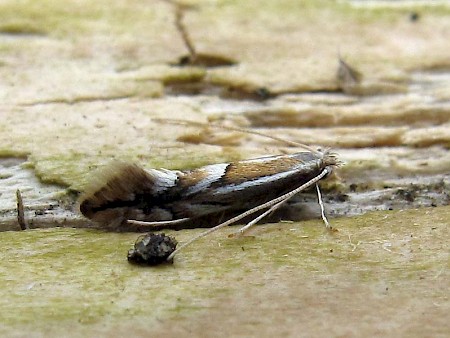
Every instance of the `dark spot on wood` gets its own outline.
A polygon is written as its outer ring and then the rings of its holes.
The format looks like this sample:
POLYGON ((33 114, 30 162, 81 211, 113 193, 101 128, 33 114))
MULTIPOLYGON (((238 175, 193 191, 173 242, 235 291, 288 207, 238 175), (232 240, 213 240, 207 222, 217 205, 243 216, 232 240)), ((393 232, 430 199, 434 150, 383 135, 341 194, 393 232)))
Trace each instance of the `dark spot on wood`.
POLYGON ((419 13, 415 12, 411 12, 409 15, 409 21, 412 22, 417 22, 420 18, 420 17, 419 13))
POLYGON ((177 241, 174 238, 167 236, 163 233, 159 234, 149 233, 140 237, 139 237, 135 244, 133 249, 129 250, 127 257, 128 261, 133 264, 155 266, 164 263, 172 263, 167 261, 167 259, 171 253, 175 251, 177 245, 177 241))

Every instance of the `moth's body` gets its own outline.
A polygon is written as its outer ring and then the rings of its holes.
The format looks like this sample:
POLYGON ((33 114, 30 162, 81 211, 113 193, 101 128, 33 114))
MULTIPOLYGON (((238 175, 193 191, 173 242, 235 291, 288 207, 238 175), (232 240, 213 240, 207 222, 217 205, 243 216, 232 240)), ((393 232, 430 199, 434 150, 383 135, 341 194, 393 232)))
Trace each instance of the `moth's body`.
POLYGON ((95 180, 80 199, 80 211, 87 217, 100 224, 117 227, 129 220, 147 221, 151 222, 177 220, 186 218, 193 220, 217 214, 246 210, 278 197, 298 187, 314 178, 327 168, 330 172, 337 163, 336 157, 328 152, 301 152, 289 155, 271 156, 229 163, 214 164, 186 171, 159 169, 144 169, 136 165, 117 162, 106 168, 95 180))

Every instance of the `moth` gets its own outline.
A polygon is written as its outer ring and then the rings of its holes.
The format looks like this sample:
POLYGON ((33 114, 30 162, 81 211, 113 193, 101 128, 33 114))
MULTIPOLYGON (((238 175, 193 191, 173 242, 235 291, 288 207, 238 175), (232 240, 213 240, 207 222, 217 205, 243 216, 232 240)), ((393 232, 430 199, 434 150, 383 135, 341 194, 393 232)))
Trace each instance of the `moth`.
POLYGON ((105 168, 101 173, 94 177, 89 187, 79 199, 79 209, 84 216, 103 226, 118 229, 127 224, 151 228, 164 226, 175 227, 190 222, 195 224, 196 220, 207 219, 211 220, 211 228, 201 236, 238 221, 254 213, 267 209, 240 230, 240 234, 278 208, 293 196, 328 176, 340 163, 336 155, 329 150, 319 151, 308 147, 308 151, 303 151, 292 154, 268 156, 228 163, 217 163, 189 170, 145 169, 135 164, 116 162, 105 168), (219 223, 224 216, 233 212, 238 215, 219 223))

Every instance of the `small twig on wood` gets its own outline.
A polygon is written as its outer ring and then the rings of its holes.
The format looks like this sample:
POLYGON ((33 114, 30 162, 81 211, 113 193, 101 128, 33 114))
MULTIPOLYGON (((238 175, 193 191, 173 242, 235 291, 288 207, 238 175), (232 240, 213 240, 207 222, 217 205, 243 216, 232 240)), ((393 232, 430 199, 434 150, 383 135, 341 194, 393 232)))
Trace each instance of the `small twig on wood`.
POLYGON ((24 208, 23 201, 20 190, 18 189, 16 190, 17 208, 17 219, 21 230, 25 230, 30 228, 29 227, 25 219, 24 212, 24 208))
POLYGON ((185 7, 184 6, 177 3, 174 3, 175 7, 175 24, 177 29, 180 34, 183 41, 190 55, 190 63, 195 63, 196 57, 197 59, 197 53, 193 44, 190 38, 183 20, 184 18, 185 11, 185 7))
POLYGON ((187 31, 184 21, 185 10, 192 7, 184 4, 180 4, 177 0, 163 0, 168 3, 174 7, 175 17, 175 26, 183 41, 183 42, 187 49, 189 54, 189 59, 187 63, 193 64, 197 58, 197 53, 187 31))

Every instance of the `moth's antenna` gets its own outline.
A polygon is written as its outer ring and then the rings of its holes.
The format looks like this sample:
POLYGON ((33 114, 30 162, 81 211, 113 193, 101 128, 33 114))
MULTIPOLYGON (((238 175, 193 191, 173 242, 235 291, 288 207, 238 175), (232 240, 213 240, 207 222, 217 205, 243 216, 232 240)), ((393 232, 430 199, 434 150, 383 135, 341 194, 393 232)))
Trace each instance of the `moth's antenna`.
POLYGON ((154 118, 153 120, 158 122, 179 125, 183 125, 205 127, 212 127, 222 129, 236 131, 256 135, 264 137, 278 141, 293 146, 297 146, 305 149, 319 155, 322 155, 322 153, 316 150, 311 147, 304 144, 293 141, 283 139, 276 136, 269 135, 256 131, 250 130, 243 128, 226 126, 218 124, 207 124, 200 122, 178 119, 174 119, 154 118))

